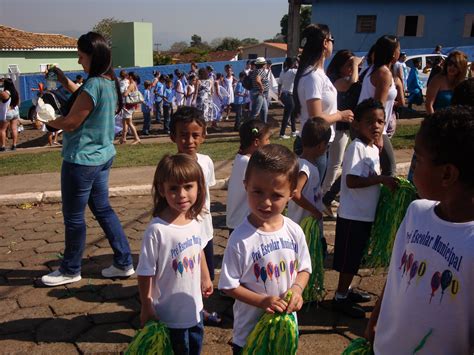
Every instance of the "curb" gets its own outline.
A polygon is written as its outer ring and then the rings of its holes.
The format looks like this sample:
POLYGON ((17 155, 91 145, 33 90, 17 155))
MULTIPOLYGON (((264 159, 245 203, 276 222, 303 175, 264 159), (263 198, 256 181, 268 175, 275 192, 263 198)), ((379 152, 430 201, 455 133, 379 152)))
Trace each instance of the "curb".
MULTIPOLYGON (((0 195, 0 206, 7 206, 24 204, 29 203, 54 203, 61 202, 61 191, 46 191, 42 192, 36 192, 13 194, 8 194, 0 195)), ((130 196, 142 196, 151 195, 152 188, 152 184, 147 184, 143 185, 109 187, 109 197, 130 196)), ((397 176, 407 176, 411 162, 397 164, 397 176)), ((213 190, 227 190, 228 178, 224 179, 217 179, 215 185, 209 189, 213 190)))

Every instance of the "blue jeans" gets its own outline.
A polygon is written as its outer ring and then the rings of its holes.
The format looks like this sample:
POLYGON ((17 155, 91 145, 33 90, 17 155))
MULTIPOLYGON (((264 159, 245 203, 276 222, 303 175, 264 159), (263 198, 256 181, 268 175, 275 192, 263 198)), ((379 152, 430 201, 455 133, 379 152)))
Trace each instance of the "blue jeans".
POLYGON ((282 122, 280 132, 280 136, 284 135, 289 121, 291 121, 291 131, 294 132, 296 131, 296 125, 295 118, 293 112, 294 108, 294 104, 293 95, 289 92, 282 92, 281 96, 281 100, 284 105, 283 119, 282 122))
POLYGON ((171 342, 174 354, 179 355, 197 355, 201 353, 204 331, 203 319, 203 315, 201 311, 201 318, 200 322, 196 325, 190 328, 178 329, 169 328, 171 342))
POLYGON ((113 162, 113 158, 106 163, 98 166, 86 166, 63 161, 61 175, 62 209, 65 227, 65 244, 64 257, 60 266, 60 271, 65 274, 76 275, 81 272, 81 262, 86 240, 85 207, 88 205, 104 232, 114 252, 114 265, 118 268, 126 270, 132 266, 132 259, 130 247, 120 222, 117 216, 110 205, 108 195, 108 184, 110 168, 113 162))
POLYGON ((161 110, 163 105, 163 101, 157 102, 156 100, 155 102, 155 113, 156 123, 160 123, 161 121, 161 110))
POLYGON ((151 111, 147 106, 143 105, 142 107, 143 119, 144 119, 142 131, 144 133, 149 133, 150 129, 151 121, 151 111))
POLYGON ((261 119, 265 124, 267 122, 268 106, 267 102, 266 97, 263 93, 262 95, 258 90, 253 90, 250 92, 252 104, 252 108, 251 117, 255 119, 259 114, 261 119))

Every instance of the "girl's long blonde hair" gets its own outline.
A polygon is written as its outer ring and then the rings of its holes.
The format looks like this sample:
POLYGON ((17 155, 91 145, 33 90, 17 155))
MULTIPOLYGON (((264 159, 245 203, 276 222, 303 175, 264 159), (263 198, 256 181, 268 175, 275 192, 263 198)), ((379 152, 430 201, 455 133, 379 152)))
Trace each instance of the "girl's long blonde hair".
POLYGON ((165 197, 160 194, 160 187, 162 191, 165 182, 174 182, 180 184, 196 181, 198 186, 198 193, 196 201, 186 213, 186 217, 190 219, 194 219, 201 214, 204 207, 206 195, 205 182, 203 173, 201 168, 197 161, 187 154, 177 154, 175 155, 165 155, 159 162, 155 172, 152 192, 154 205, 152 214, 155 218, 165 209, 169 206, 165 197))

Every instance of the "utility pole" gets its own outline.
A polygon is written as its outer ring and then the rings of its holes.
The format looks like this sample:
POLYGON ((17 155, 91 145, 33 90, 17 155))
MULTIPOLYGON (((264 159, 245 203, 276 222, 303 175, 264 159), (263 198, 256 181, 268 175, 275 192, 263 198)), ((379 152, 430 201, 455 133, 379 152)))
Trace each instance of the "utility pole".
POLYGON ((161 46, 161 43, 154 43, 154 45, 156 48, 156 52, 160 53, 159 52, 159 46, 161 46))
POLYGON ((288 18, 287 53, 287 57, 295 57, 298 53, 300 45, 300 20, 301 0, 288 0, 289 4, 288 13, 288 18))

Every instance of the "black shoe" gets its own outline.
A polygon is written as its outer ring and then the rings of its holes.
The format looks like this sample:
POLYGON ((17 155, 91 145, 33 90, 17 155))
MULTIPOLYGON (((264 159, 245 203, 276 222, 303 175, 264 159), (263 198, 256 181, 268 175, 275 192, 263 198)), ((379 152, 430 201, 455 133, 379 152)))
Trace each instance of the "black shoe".
POLYGON ((348 293, 348 299, 355 303, 361 303, 370 302, 371 300, 371 296, 367 293, 354 289, 350 289, 348 293))
POLYGON ((6 150, 6 148, 4 147, 0 147, 0 152, 5 152, 6 150))
POLYGON ((365 318, 365 311, 357 304, 353 302, 348 298, 344 299, 339 299, 334 298, 332 302, 332 309, 335 311, 343 313, 353 318, 358 318, 356 319, 365 318))
POLYGON ((12 145, 11 147, 11 151, 15 151, 16 149, 16 145, 12 145))
POLYGON ((148 136, 151 134, 147 131, 143 131, 141 135, 144 136, 148 136))

